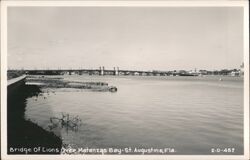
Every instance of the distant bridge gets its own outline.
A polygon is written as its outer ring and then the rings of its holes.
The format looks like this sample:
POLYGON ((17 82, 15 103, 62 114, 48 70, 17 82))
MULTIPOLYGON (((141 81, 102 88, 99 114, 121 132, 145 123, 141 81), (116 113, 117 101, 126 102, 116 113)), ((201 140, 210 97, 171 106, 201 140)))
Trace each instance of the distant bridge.
MULTIPOLYGON (((162 71, 148 71, 130 70, 119 70, 119 68, 118 67, 113 69, 114 70, 106 69, 103 67, 98 68, 100 69, 35 69, 21 70, 25 73, 31 75, 129 75, 148 76, 165 76, 173 74, 172 72, 162 71)), ((18 70, 16 70, 10 70, 7 72, 14 72, 18 70)), ((18 71, 20 71, 19 69, 18 71)))

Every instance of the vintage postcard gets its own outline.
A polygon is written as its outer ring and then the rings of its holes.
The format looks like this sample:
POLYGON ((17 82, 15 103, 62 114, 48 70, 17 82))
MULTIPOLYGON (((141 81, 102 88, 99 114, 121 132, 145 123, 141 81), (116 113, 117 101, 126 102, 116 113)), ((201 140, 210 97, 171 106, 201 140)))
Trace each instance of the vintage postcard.
POLYGON ((249 159, 249 7, 247 1, 240 1, 1 1, 1 156, 2 160, 27 159, 113 159, 118 160, 135 159, 157 159, 161 160, 180 159, 230 159, 245 160, 249 159))

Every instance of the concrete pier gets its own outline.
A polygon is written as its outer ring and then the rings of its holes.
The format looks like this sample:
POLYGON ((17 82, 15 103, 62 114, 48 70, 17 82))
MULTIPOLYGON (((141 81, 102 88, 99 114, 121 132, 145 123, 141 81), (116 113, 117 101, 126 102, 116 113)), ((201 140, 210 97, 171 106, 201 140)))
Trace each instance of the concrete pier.
POLYGON ((10 94, 20 87, 24 85, 25 85, 25 83, 26 75, 24 75, 8 80, 7 85, 8 90, 8 94, 10 94))

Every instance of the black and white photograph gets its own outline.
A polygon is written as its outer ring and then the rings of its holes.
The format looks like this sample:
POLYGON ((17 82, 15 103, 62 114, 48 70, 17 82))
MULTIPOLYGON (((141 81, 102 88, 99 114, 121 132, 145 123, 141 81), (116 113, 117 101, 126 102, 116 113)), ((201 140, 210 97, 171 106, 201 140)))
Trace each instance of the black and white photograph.
POLYGON ((1 7, 1 130, 1 154, 4 160, 18 158, 45 158, 50 155, 61 158, 65 157, 81 159, 87 159, 92 156, 101 159, 151 158, 160 159, 191 159, 197 157, 209 159, 249 159, 249 78, 248 13, 248 1, 219 1, 211 3, 199 2, 167 2, 139 1, 135 3, 129 1, 89 2, 51 1, 46 3, 38 1, 22 2, 5 1, 1 7))

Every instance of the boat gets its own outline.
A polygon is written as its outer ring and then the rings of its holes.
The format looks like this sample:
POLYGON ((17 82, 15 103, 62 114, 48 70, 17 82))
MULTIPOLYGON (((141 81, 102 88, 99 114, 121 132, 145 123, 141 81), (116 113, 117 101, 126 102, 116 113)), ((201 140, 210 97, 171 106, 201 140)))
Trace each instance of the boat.
POLYGON ((110 92, 117 92, 117 87, 113 86, 110 86, 109 89, 110 92))

